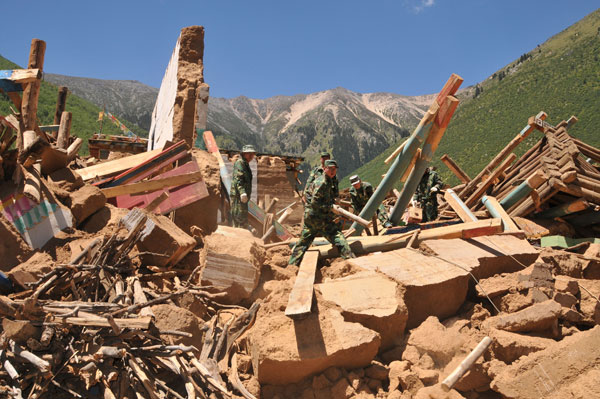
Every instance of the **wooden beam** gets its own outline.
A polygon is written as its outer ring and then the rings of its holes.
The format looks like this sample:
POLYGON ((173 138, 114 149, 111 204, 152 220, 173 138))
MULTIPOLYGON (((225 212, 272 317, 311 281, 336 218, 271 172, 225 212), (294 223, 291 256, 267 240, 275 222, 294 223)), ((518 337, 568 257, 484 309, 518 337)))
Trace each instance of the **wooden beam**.
POLYGON ((188 147, 184 139, 165 149, 151 159, 139 164, 115 177, 107 186, 112 187, 134 182, 139 181, 151 175, 162 168, 170 165, 187 154, 188 147))
POLYGON ((140 182, 101 189, 102 193, 108 198, 111 198, 127 194, 131 195, 136 194, 156 191, 168 187, 178 186, 196 182, 203 180, 203 176, 201 172, 194 172, 185 174, 172 176, 153 180, 148 180, 140 182))
POLYGON ((63 112, 61 116, 59 128, 57 136, 57 147, 61 149, 67 149, 69 144, 70 131, 71 127, 72 119, 72 112, 63 112))
POLYGON ((467 207, 472 207, 501 174, 505 171, 516 158, 516 156, 513 152, 510 156, 503 161, 501 165, 490 174, 465 202, 467 207))
MULTIPOLYGON (((62 317, 57 315, 53 317, 53 321, 60 324, 61 323, 73 325, 95 327, 111 327, 110 321, 105 318, 99 317, 62 317)), ((146 316, 147 317, 129 318, 113 318, 114 321, 119 328, 148 329, 152 320, 152 317, 146 316)))
POLYGON ((485 196, 481 199, 488 211, 492 217, 498 217, 503 221, 504 231, 516 231, 520 230, 505 210, 499 203, 495 197, 491 196, 485 196))
POLYGON ((447 154, 444 154, 440 159, 458 178, 461 182, 465 183, 469 183, 471 179, 470 178, 447 154))
POLYGON ((64 86, 58 87, 58 93, 56 106, 54 118, 54 123, 55 125, 59 124, 62 116, 62 114, 65 110, 68 93, 68 88, 64 86))
POLYGON ((118 159, 101 163, 77 170, 78 173, 84 181, 90 180, 96 178, 100 178, 112 175, 134 167, 152 158, 161 152, 161 149, 156 149, 150 151, 141 153, 118 159))
POLYGON ((393 153, 384 160, 385 165, 386 164, 388 164, 394 160, 402 150, 404 147, 407 141, 408 140, 404 140, 402 144, 395 149, 393 153))
POLYGON ((464 203, 456 194, 452 189, 447 189, 444 194, 444 198, 446 201, 459 217, 463 222, 473 222, 478 220, 468 207, 464 203))
POLYGON ((341 207, 337 205, 334 204, 332 208, 333 212, 334 213, 341 216, 345 217, 357 223, 366 228, 368 228, 370 224, 369 221, 368 221, 364 219, 359 216, 347 211, 341 207))
MULTIPOLYGON (((421 231, 415 241, 415 246, 424 240, 433 239, 470 238, 501 233, 503 229, 501 219, 495 218, 472 222, 434 228, 421 231)), ((407 233, 378 236, 360 237, 352 237, 348 239, 351 250, 357 255, 361 255, 379 251, 387 251, 406 247, 406 246, 413 234, 413 231, 407 233)), ((330 243, 325 245, 312 246, 310 250, 318 250, 321 258, 333 258, 339 255, 336 247, 332 247, 330 243)))
POLYGON ((544 119, 548 116, 545 113, 541 112, 534 118, 530 118, 527 125, 495 156, 489 164, 458 193, 459 197, 464 198, 472 192, 482 180, 485 175, 489 175, 493 169, 497 166, 532 132, 536 129, 535 119, 544 119))
MULTIPOLYGON (((21 107, 21 113, 25 130, 35 130, 37 126, 37 119, 38 101, 41 82, 38 80, 34 80, 28 84, 23 93, 23 97, 21 107)), ((28 65, 28 69, 36 69, 43 70, 44 59, 46 44, 44 41, 37 39, 32 39, 28 65)), ((20 152, 23 148, 23 144, 22 137, 17 139, 17 147, 20 152)))
POLYGON ((295 280, 294 285, 290 294, 287 306, 285 311, 285 315, 292 318, 302 317, 310 313, 312 305, 313 293, 315 276, 319 257, 319 251, 311 250, 307 250, 299 267, 298 273, 295 280))

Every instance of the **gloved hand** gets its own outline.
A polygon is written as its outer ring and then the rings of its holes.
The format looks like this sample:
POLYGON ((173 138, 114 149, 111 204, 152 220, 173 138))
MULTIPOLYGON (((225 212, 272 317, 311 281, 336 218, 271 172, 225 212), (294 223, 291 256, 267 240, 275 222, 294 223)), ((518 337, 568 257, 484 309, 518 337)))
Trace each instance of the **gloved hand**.
POLYGON ((432 187, 430 191, 433 193, 435 193, 439 191, 437 187, 432 187))
POLYGON ((244 194, 241 194, 240 199, 242 203, 247 203, 248 201, 248 197, 246 193, 242 193, 244 194))

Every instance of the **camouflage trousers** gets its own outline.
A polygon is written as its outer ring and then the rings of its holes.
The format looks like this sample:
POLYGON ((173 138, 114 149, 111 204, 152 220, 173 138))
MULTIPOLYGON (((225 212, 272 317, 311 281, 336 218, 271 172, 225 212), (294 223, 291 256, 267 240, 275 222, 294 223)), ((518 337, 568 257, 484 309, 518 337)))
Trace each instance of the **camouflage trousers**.
POLYGON ((422 222, 428 222, 436 220, 438 216, 438 205, 437 200, 425 200, 420 203, 422 210, 423 217, 422 218, 422 222))
POLYGON ((337 247, 343 259, 353 258, 354 256, 346 240, 341 231, 341 225, 337 223, 331 218, 318 218, 305 215, 303 228, 299 238, 293 248, 288 264, 299 265, 306 251, 312 243, 315 237, 322 236, 333 245, 337 247))
POLYGON ((248 203, 242 203, 239 197, 234 195, 231 199, 231 214, 233 226, 234 227, 249 229, 248 214, 248 203))
POLYGON ((383 204, 380 204, 379 208, 377 210, 377 217, 381 224, 385 227, 391 227, 392 224, 389 219, 389 216, 383 204))

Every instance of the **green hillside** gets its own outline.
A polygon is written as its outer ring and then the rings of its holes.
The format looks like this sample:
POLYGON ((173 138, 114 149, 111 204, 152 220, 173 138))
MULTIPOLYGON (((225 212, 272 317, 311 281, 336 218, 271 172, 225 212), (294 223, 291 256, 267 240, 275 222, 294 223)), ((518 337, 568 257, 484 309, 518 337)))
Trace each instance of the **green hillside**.
MULTIPOLYGON (((87 139, 99 130, 98 114, 102 110, 92 103, 70 93, 67 99, 66 110, 73 113, 71 131, 71 135, 83 138, 84 143, 80 152, 85 155, 88 152, 87 139)), ((39 125, 49 125, 53 123, 55 109, 58 91, 58 87, 42 80, 42 84, 38 104, 38 111, 37 116, 39 125)), ((0 115, 7 115, 12 113, 10 106, 14 107, 11 101, 4 93, 0 93, 0 115)), ((121 130, 115 125, 105 120, 103 127, 103 133, 114 135, 122 134, 121 130)), ((140 136, 147 137, 148 132, 143 130, 134 124, 122 119, 116 115, 131 131, 140 136)), ((0 56, 0 70, 17 69, 21 67, 0 56)))
MULTIPOLYGON (((459 182, 439 159, 446 152, 473 178, 527 123, 528 118, 543 110, 548 114, 547 122, 555 124, 574 115, 580 120, 569 133, 596 147, 600 147, 600 115, 598 111, 600 104, 600 10, 596 10, 583 19, 498 71, 459 97, 461 102, 436 153, 436 165, 444 181, 452 185, 459 182)), ((352 173, 358 173, 373 184, 378 184, 388 167, 382 162, 398 144, 394 144, 382 154, 352 173)), ((529 146, 541 138, 541 133, 535 132, 515 150, 520 156, 529 146)), ((348 187, 348 175, 341 182, 343 187, 348 187)))

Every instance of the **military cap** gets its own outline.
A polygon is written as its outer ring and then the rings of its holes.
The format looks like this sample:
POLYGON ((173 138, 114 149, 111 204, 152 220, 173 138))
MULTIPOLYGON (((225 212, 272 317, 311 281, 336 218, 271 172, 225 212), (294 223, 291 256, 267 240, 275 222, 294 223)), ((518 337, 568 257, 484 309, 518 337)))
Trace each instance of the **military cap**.
POLYGON ((253 145, 249 144, 250 145, 244 145, 242 151, 242 153, 256 153, 256 151, 253 145))
POLYGON ((322 157, 326 157, 330 158, 331 157, 329 152, 325 151, 321 152, 320 155, 322 157))
POLYGON ((350 184, 353 185, 360 182, 361 180, 359 176, 358 175, 354 175, 350 177, 350 184))
POLYGON ((327 167, 333 166, 337 168, 338 166, 337 162, 335 160, 329 159, 324 162, 324 166, 327 167))

